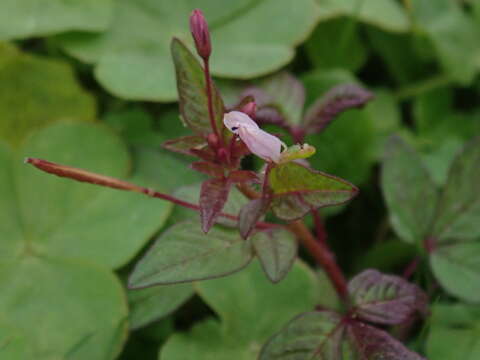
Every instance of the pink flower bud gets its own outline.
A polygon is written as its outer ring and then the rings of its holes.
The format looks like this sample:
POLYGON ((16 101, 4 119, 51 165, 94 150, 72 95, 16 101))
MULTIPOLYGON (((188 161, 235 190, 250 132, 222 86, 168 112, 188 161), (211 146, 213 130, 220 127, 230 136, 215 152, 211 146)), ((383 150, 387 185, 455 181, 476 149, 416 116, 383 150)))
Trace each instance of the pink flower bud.
POLYGON ((250 101, 241 107, 240 111, 248 115, 249 117, 254 118, 255 118, 256 110, 257 106, 255 102, 254 101, 250 101))
POLYGON ((203 14, 199 9, 194 9, 190 17, 190 28, 195 44, 198 53, 206 62, 210 56, 211 52, 211 46, 210 35, 207 23, 203 14))
POLYGON ((267 161, 279 162, 282 148, 287 146, 276 137, 260 129, 256 123, 245 113, 237 111, 232 111, 225 114, 223 120, 225 125, 229 130, 238 135, 252 153, 267 161))

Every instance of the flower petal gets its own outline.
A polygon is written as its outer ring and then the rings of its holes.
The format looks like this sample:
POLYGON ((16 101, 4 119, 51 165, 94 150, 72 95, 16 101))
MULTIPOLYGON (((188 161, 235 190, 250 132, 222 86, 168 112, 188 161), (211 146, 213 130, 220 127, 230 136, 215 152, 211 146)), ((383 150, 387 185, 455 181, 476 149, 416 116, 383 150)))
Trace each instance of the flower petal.
POLYGON ((236 134, 238 134, 238 130, 241 126, 252 129, 259 129, 259 128, 255 121, 251 119, 248 115, 242 112, 236 111, 232 111, 225 114, 223 120, 226 127, 231 131, 236 134))
POLYGON ((280 156, 282 147, 282 142, 276 137, 260 129, 251 129, 240 125, 238 134, 242 140, 252 153, 260 157, 265 160, 270 161, 277 162, 280 160, 280 156))

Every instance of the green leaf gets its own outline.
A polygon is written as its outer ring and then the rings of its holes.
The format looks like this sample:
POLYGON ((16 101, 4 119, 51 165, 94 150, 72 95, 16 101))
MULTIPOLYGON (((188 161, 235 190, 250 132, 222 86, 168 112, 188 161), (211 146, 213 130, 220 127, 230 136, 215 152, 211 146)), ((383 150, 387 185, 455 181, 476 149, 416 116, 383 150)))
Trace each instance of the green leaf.
MULTIPOLYGON (((52 122, 65 119, 74 120, 93 121, 96 111, 93 97, 80 88, 76 80, 71 67, 67 64, 56 60, 46 59, 22 53, 11 45, 5 44, 0 44, 0 58, 6 58, 5 63, 0 63, 0 112, 2 116, 0 123, 0 140, 6 140, 14 145, 19 145, 30 131, 40 128, 52 122)), ((0 14, 5 14, 0 8, 0 14)), ((13 14, 7 14, 11 19, 13 14)))
POLYGON ((480 229, 478 225, 480 221, 480 195, 478 189, 478 180, 480 177, 480 139, 477 138, 468 144, 453 162, 445 188, 439 201, 435 222, 433 228, 433 235, 439 242, 446 242, 450 240, 472 240, 480 237, 480 229))
POLYGON ((430 37, 436 51, 439 62, 449 76, 455 81, 463 85, 467 85, 471 83, 479 68, 480 47, 478 43, 479 30, 475 25, 473 19, 464 12, 460 4, 447 0, 438 1, 434 4, 427 0, 417 0, 412 2, 413 6, 413 13, 417 21, 417 25, 424 29, 430 37))
POLYGON ((314 275, 308 267, 301 263, 296 263, 283 281, 277 284, 272 284, 266 279, 260 266, 257 262, 253 262, 248 268, 230 277, 197 283, 196 286, 199 294, 215 312, 220 316, 221 323, 211 319, 198 324, 188 333, 178 333, 171 337, 161 350, 160 359, 165 360, 188 359, 211 360, 254 359, 258 354, 261 344, 296 313, 310 309, 314 306, 319 296, 314 275))
POLYGON ((262 1, 240 0, 226 6, 219 6, 217 2, 206 0, 196 1, 194 7, 189 0, 179 0, 174 5, 153 0, 141 2, 126 0, 117 0, 113 23, 107 31, 100 35, 93 35, 86 33, 72 33, 59 38, 60 43, 71 54, 83 61, 95 64, 95 77, 110 92, 122 98, 164 101, 174 101, 176 97, 172 63, 168 50, 171 38, 175 36, 182 40, 189 39, 188 16, 194 8, 202 9, 210 25, 213 46, 212 65, 213 74, 224 77, 249 78, 260 76, 278 69, 290 61, 294 55, 294 46, 304 40, 312 29, 317 19, 317 9, 314 0, 298 0, 293 7, 290 0, 268 0, 262 1), (289 26, 285 26, 284 18, 289 18, 289 26))
POLYGON ((328 21, 320 22, 306 44, 307 55, 316 68, 328 69, 341 68, 353 71, 357 70, 363 66, 367 59, 367 52, 358 31, 358 26, 353 18, 336 18, 328 21))
POLYGON ((337 205, 347 202, 355 196, 358 190, 355 186, 342 179, 308 168, 295 162, 289 162, 277 166, 272 169, 269 174, 269 185, 273 192, 272 209, 276 216, 285 220, 294 220, 303 216, 313 208, 337 205))
POLYGON ((359 21, 379 27, 383 30, 395 32, 404 32, 409 29, 409 25, 407 16, 405 12, 399 4, 393 0, 372 1, 352 0, 316 0, 320 9, 320 17, 327 19, 342 16, 349 16, 359 20, 359 21))
POLYGON ((98 31, 105 30, 108 26, 110 22, 113 8, 113 0, 77 0, 73 1, 51 0, 44 0, 40 3, 28 0, 3 0, 0 5, 0 40, 16 39, 49 35, 62 32, 74 30, 91 31, 98 31))
MULTIPOLYGON (((200 134, 207 134, 213 131, 210 122, 208 107, 207 87, 204 72, 199 62, 182 42, 174 37, 171 44, 171 50, 176 72, 177 87, 179 98, 179 103, 182 120, 193 132, 200 134)), ((219 131, 223 128, 223 121, 224 105, 220 95, 212 83, 212 103, 216 126, 219 131)))
POLYGON ((429 359, 454 360, 460 359, 465 360, 477 360, 480 356, 480 314, 478 306, 470 306, 462 304, 449 305, 445 304, 438 304, 433 307, 432 316, 430 322, 430 331, 427 342, 426 349, 429 359))
POLYGON ((6 147, 2 149, 0 157, 0 197, 7 200, 0 203, 0 214, 5 217, 1 223, 3 239, 0 243, 1 252, 0 261, 7 261, 18 256, 27 249, 43 255, 86 259, 115 268, 127 263, 155 232, 162 226, 170 212, 171 205, 163 201, 155 201, 139 194, 122 192, 60 178, 41 172, 30 166, 25 165, 22 160, 26 157, 44 158, 62 164, 66 164, 117 177, 124 178, 130 174, 130 159, 125 146, 120 139, 103 126, 78 123, 58 123, 34 133, 17 152, 8 151, 6 147))
POLYGON ((430 262, 433 273, 442 286, 450 293, 464 300, 471 302, 480 302, 480 241, 475 241, 442 246, 434 251, 430 256, 430 262))
POLYGON ((438 197, 436 188, 418 154, 401 139, 397 137, 392 137, 387 145, 387 153, 383 163, 381 181, 384 197, 389 210, 390 221, 395 231, 402 240, 412 243, 421 244, 431 227, 438 197))
MULTIPOLYGON (((13 359, 30 359, 49 360, 55 358, 82 359, 114 359, 118 354, 126 338, 127 324, 127 308, 125 299, 120 283, 112 273, 104 268, 81 262, 75 262, 37 256, 28 251, 23 256, 7 266, 2 267, 0 278, 3 290, 0 299, 0 310, 2 314, 2 320, 18 331, 25 337, 12 339, 24 344, 22 351, 25 357, 13 357, 13 359)), ((5 352, 17 344, 13 342, 10 347, 0 347, 0 358, 7 359, 5 352)), ((16 330, 10 335, 15 336, 16 330)))
POLYGON ((171 284, 225 276, 240 270, 248 264, 253 256, 250 243, 243 240, 237 232, 228 231, 214 226, 207 235, 202 231, 199 223, 194 222, 178 223, 159 236, 154 244, 147 253, 137 264, 129 279, 129 288, 141 288, 159 284, 171 284))
POLYGON ((274 283, 281 281, 289 272, 297 256, 297 242, 296 240, 289 231, 282 229, 259 232, 252 237, 252 243, 257 256, 267 277, 274 283))
POLYGON ((136 329, 158 320, 170 314, 188 300, 194 293, 193 288, 191 284, 176 284, 172 285, 157 286, 143 289, 128 290, 128 298, 131 309, 130 314, 130 329, 136 329))

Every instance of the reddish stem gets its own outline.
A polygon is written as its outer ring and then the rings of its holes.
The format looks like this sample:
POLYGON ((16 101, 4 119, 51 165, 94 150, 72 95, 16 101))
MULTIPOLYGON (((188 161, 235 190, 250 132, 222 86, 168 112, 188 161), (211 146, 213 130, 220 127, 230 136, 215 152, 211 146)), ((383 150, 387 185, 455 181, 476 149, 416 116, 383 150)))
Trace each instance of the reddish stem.
POLYGON ((406 279, 408 279, 414 274, 420 263, 420 258, 421 257, 417 256, 409 263, 404 271, 403 276, 406 279))
POLYGON ((317 241, 325 245, 327 245, 326 241, 327 239, 327 233, 325 229, 324 225, 318 210, 314 208, 311 212, 314 220, 315 227, 317 239, 317 241))
MULTIPOLYGON (((41 159, 31 158, 26 158, 25 162, 30 164, 45 172, 61 177, 63 177, 78 181, 116 189, 141 193, 153 198, 159 198, 196 211, 200 210, 199 205, 182 200, 167 194, 161 193, 157 191, 108 176, 98 174, 74 167, 58 164, 41 159)), ((270 229, 279 225, 263 222, 258 222, 256 226, 259 229, 270 229)), ((236 221, 238 220, 238 216, 221 212, 220 216, 236 221)))
POLYGON ((217 125, 215 120, 215 116, 213 108, 213 101, 212 82, 210 74, 210 68, 208 59, 204 59, 204 70, 206 86, 207 100, 208 109, 210 122, 213 132, 217 135, 221 145, 223 146, 224 142, 222 137, 218 130, 217 125))

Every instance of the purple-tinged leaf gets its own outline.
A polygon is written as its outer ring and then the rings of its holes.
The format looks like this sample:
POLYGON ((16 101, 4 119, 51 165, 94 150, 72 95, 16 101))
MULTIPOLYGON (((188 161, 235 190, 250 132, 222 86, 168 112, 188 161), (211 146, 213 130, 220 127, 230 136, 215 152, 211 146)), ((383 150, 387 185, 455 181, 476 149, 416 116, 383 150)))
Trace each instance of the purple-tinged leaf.
POLYGON ((344 330, 341 324, 341 318, 339 314, 329 311, 318 311, 301 314, 288 323, 284 328, 270 339, 264 346, 259 356, 259 360, 342 360, 340 347, 344 330))
POLYGON ((350 346, 358 359, 373 360, 422 360, 426 359, 416 353, 411 351, 400 342, 385 331, 358 321, 350 321, 346 329, 346 336, 348 337, 350 346))
POLYGON ((202 183, 199 202, 200 208, 200 217, 203 231, 207 233, 211 227, 215 224, 216 220, 223 208, 227 200, 231 184, 230 182, 225 179, 209 179, 202 183))
MULTIPOLYGON (((205 135, 212 132, 209 115, 205 76, 202 67, 195 57, 180 40, 173 38, 171 45, 171 50, 176 73, 178 96, 179 94, 179 107, 182 118, 186 125, 194 132, 198 134, 205 135)), ((212 92, 212 100, 215 117, 215 122, 219 130, 223 128, 222 122, 224 110, 224 105, 220 95, 213 85, 212 92)))
POLYGON ((198 157, 199 158, 209 162, 215 160, 215 154, 210 148, 198 149, 193 148, 195 149, 190 149, 191 154, 198 157))
POLYGON ((195 135, 187 136, 169 140, 162 144, 162 147, 170 151, 179 153, 187 155, 196 155, 191 152, 191 149, 195 149, 199 150, 204 148, 207 144, 204 137, 195 135))
POLYGON ((354 313, 360 318, 367 321, 387 325, 392 325, 401 323, 412 317, 416 311, 426 312, 427 300, 426 294, 417 286, 400 277, 391 275, 386 275, 374 270, 369 269, 364 271, 352 279, 348 284, 348 288, 352 303, 354 313))
POLYGON ((355 84, 343 84, 335 87, 329 91, 315 102, 307 111, 304 120, 304 126, 308 134, 309 133, 317 133, 323 130, 330 124, 333 119, 341 113, 349 109, 362 107, 373 98, 373 94, 369 91, 355 84))
POLYGON ((298 245, 294 236, 287 230, 279 228, 271 231, 264 231, 256 233, 252 238, 252 242, 255 252, 259 259, 265 273, 271 282, 276 283, 282 280, 289 272, 296 258, 298 245))
POLYGON ((239 219, 238 223, 239 229, 241 235, 244 239, 248 238, 255 227, 256 224, 267 211, 269 207, 270 203, 269 199, 265 198, 260 198, 252 200, 242 207, 239 213, 239 219))
POLYGON ((247 89, 243 92, 244 97, 249 95, 254 97, 258 107, 257 117, 261 122, 264 117, 263 109, 268 109, 277 113, 276 119, 280 124, 284 120, 291 125, 298 125, 301 121, 302 114, 305 100, 305 90, 302 83, 292 75, 286 72, 281 72, 262 81, 255 86, 247 89), (281 117, 282 121, 279 121, 281 117))
POLYGON ((271 338, 262 349, 259 360, 339 360, 350 359, 373 360, 425 360, 421 356, 411 351, 385 331, 349 318, 342 318, 339 314, 329 311, 318 311, 302 314, 294 319, 282 330, 271 338))
POLYGON ((296 162, 288 162, 274 167, 269 173, 269 185, 273 193, 272 209, 276 216, 287 221, 295 220, 307 214, 310 210, 322 207, 342 204, 353 198, 358 192, 358 188, 346 181, 328 174, 313 170, 296 162))
POLYGON ((210 162, 202 161, 198 161, 200 162, 194 162, 189 165, 192 169, 212 177, 221 178, 224 176, 224 171, 223 167, 217 164, 210 162))
POLYGON ((256 173, 252 171, 244 170, 236 170, 231 172, 228 178, 229 181, 235 183, 256 182, 260 181, 256 173))
POLYGON ((155 285, 161 285, 188 282, 225 276, 233 273, 245 267, 253 257, 253 253, 250 242, 242 239, 236 231, 226 230, 219 227, 213 227, 207 235, 202 231, 198 222, 182 222, 173 226, 158 237, 153 245, 140 261, 136 265, 128 280, 129 288, 143 288, 155 285))

